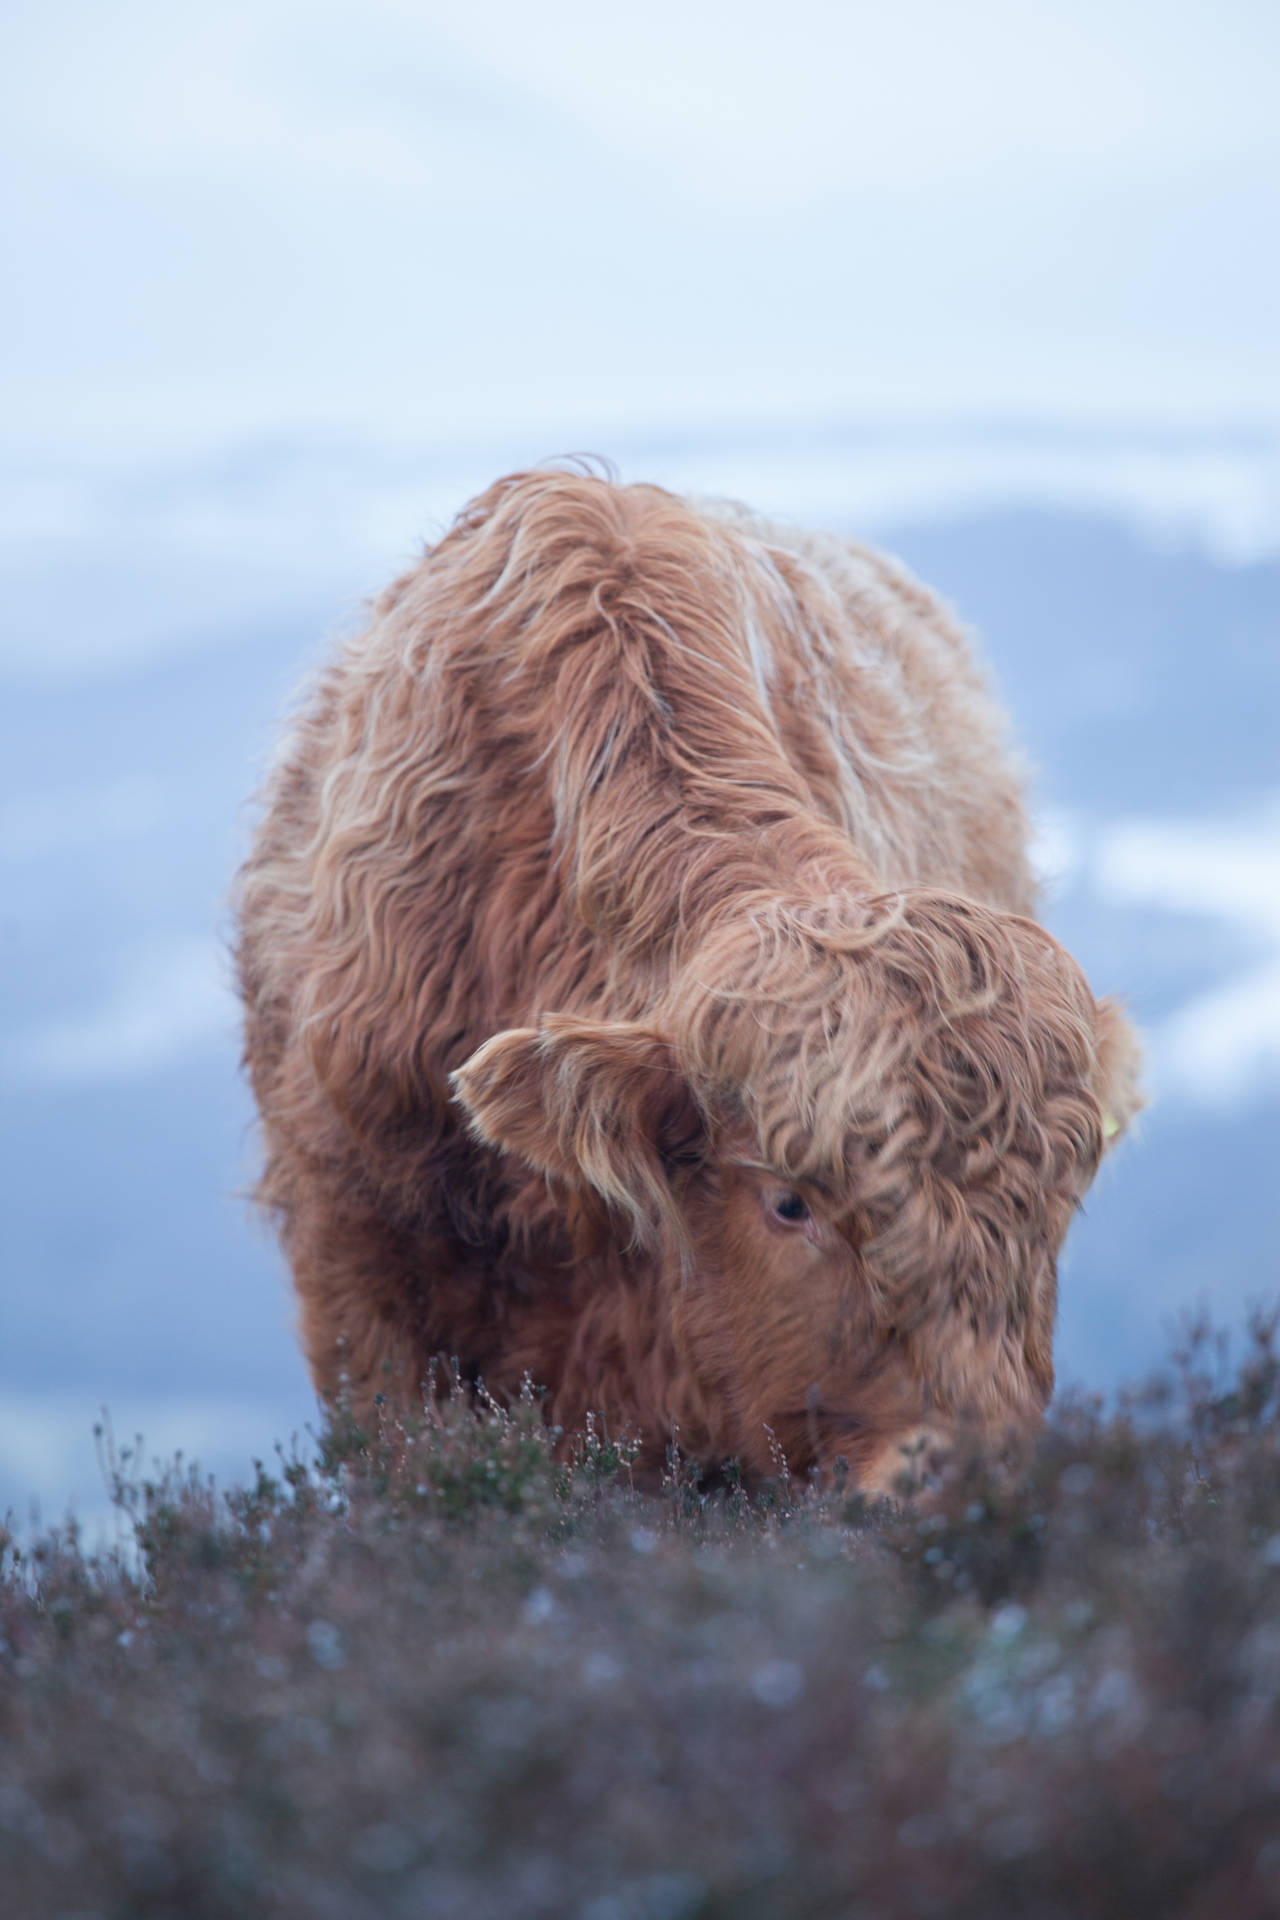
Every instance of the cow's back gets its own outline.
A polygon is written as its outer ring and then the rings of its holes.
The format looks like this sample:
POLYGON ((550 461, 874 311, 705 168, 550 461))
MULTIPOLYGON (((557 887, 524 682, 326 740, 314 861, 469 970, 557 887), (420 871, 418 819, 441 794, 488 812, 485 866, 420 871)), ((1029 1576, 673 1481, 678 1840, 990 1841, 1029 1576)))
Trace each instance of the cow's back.
POLYGON ((925 885, 945 888, 1012 911, 1032 912, 1036 893, 1027 857, 1028 832, 1020 765, 1008 742, 1006 720, 971 640, 942 601, 895 560, 857 542, 774 522, 731 504, 714 502, 703 510, 747 537, 782 575, 804 616, 793 630, 804 643, 773 665, 772 712, 790 759, 806 768, 816 803, 840 826, 886 887, 925 885))

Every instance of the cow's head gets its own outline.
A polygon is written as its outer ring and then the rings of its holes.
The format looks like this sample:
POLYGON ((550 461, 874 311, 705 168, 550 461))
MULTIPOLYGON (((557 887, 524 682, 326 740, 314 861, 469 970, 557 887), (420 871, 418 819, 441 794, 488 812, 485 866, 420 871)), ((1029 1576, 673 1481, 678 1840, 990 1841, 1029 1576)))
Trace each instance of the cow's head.
POLYGON ((1035 1426, 1052 1390, 1057 1251, 1108 1142, 1138 1110, 1136 1039, 1114 1003, 1095 1002, 1077 966, 1038 925, 948 895, 921 891, 870 901, 771 905, 710 935, 650 1024, 558 1018, 493 1037, 454 1078, 478 1136, 599 1200, 633 1244, 652 1245, 669 1288, 674 1327, 707 1393, 729 1411, 727 1445, 750 1470, 769 1472, 779 1445, 795 1470, 845 1457, 865 1490, 891 1488, 913 1438, 974 1427, 994 1438, 1035 1426))

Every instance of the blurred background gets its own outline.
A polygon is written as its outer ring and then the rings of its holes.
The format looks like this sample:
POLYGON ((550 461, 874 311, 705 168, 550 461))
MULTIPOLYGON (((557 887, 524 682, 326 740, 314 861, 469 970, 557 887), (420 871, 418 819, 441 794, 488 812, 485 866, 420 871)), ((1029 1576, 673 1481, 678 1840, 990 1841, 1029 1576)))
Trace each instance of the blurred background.
POLYGON ((1103 990, 1125 994, 1149 1036, 1153 1109, 1103 1173, 1064 1259, 1059 1378, 1104 1391, 1159 1364, 1177 1316, 1202 1305, 1228 1326, 1280 1284, 1280 20, 1271 0, 1087 0, 1030 8, 1011 0, 790 0, 650 0, 644 5, 225 0, 217 9, 44 0, 8 11, 0 76, 0 601, 0 1265, 0 1510, 102 1513, 92 1429, 101 1407, 151 1455, 179 1447, 229 1478, 314 1418, 281 1260, 242 1199, 258 1155, 226 962, 226 892, 251 830, 250 797, 297 685, 373 592, 499 471, 576 450, 608 455, 625 476, 709 492, 884 543, 944 593, 981 638, 1029 758, 1048 920, 1103 990))

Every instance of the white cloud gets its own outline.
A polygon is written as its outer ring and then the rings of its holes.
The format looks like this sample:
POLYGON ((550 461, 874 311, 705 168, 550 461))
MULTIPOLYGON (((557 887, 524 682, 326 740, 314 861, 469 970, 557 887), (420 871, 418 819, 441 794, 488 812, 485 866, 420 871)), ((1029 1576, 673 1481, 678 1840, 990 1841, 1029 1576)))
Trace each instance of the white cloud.
POLYGON ((1230 981, 1226 986, 1197 998, 1166 1021, 1158 1034, 1166 1080, 1175 1088, 1215 1106, 1230 1107, 1255 1094, 1280 1094, 1280 961, 1274 961, 1230 981))
POLYGON ((1033 818, 1030 862, 1038 883, 1050 897, 1068 887, 1081 867, 1083 856, 1082 832, 1073 816, 1064 809, 1042 811, 1033 818))
POLYGON ((1256 814, 1233 821, 1134 821, 1118 824, 1103 837, 1095 856, 1095 881, 1103 896, 1231 919, 1280 942, 1280 802, 1278 798, 1256 814))
POLYGON ((1135 821, 1119 825, 1103 836, 1094 853, 1093 878, 1100 895, 1117 903, 1160 907, 1229 922, 1256 936, 1268 951, 1265 959, 1181 1006, 1150 1034, 1157 1088, 1223 1107, 1262 1094, 1273 1096, 1280 1090, 1280 801, 1279 797, 1255 815, 1233 821, 1135 821))

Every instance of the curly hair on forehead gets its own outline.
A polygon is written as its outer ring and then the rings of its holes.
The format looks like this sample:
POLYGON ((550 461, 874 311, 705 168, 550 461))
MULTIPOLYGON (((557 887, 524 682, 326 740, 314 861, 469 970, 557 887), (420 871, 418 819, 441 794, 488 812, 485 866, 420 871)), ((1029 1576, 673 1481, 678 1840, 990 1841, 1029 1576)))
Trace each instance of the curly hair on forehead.
MULTIPOLYGON (((1115 1003, 1095 1000, 1073 960, 1035 923, 1024 808, 999 709, 962 633, 935 599, 893 563, 854 544, 580 471, 510 475, 470 504, 435 548, 378 599, 367 631, 343 650, 306 701, 274 777, 238 894, 247 1058, 268 1145, 261 1195, 279 1219, 301 1300, 303 1339, 317 1386, 415 1396, 440 1352, 501 1395, 531 1369, 563 1427, 599 1410, 660 1455, 673 1424, 702 1456, 769 1469, 768 1429, 825 1404, 865 1486, 886 1483, 898 1441, 922 1422, 1026 1425, 1049 1395, 1056 1251, 1104 1148, 1138 1109, 1136 1041, 1115 1003)), ((802 1468, 816 1426, 789 1429, 802 1468)))
POLYGON ((1070 1086, 1087 1079, 1097 1062, 1096 1004, 1075 964, 1041 927, 1019 916, 999 914, 961 897, 923 890, 911 894, 806 902, 779 899, 744 923, 724 922, 696 953, 668 1010, 682 1060, 696 1077, 743 1090, 760 1129, 762 1149, 774 1164, 796 1173, 839 1170, 867 1139, 881 1139, 898 1120, 921 1127, 928 1109, 934 1146, 981 1135, 1007 1146, 1018 1115, 1048 1098, 1055 1080, 1070 1086), (788 1126, 801 1149, 786 1147, 788 1126))

